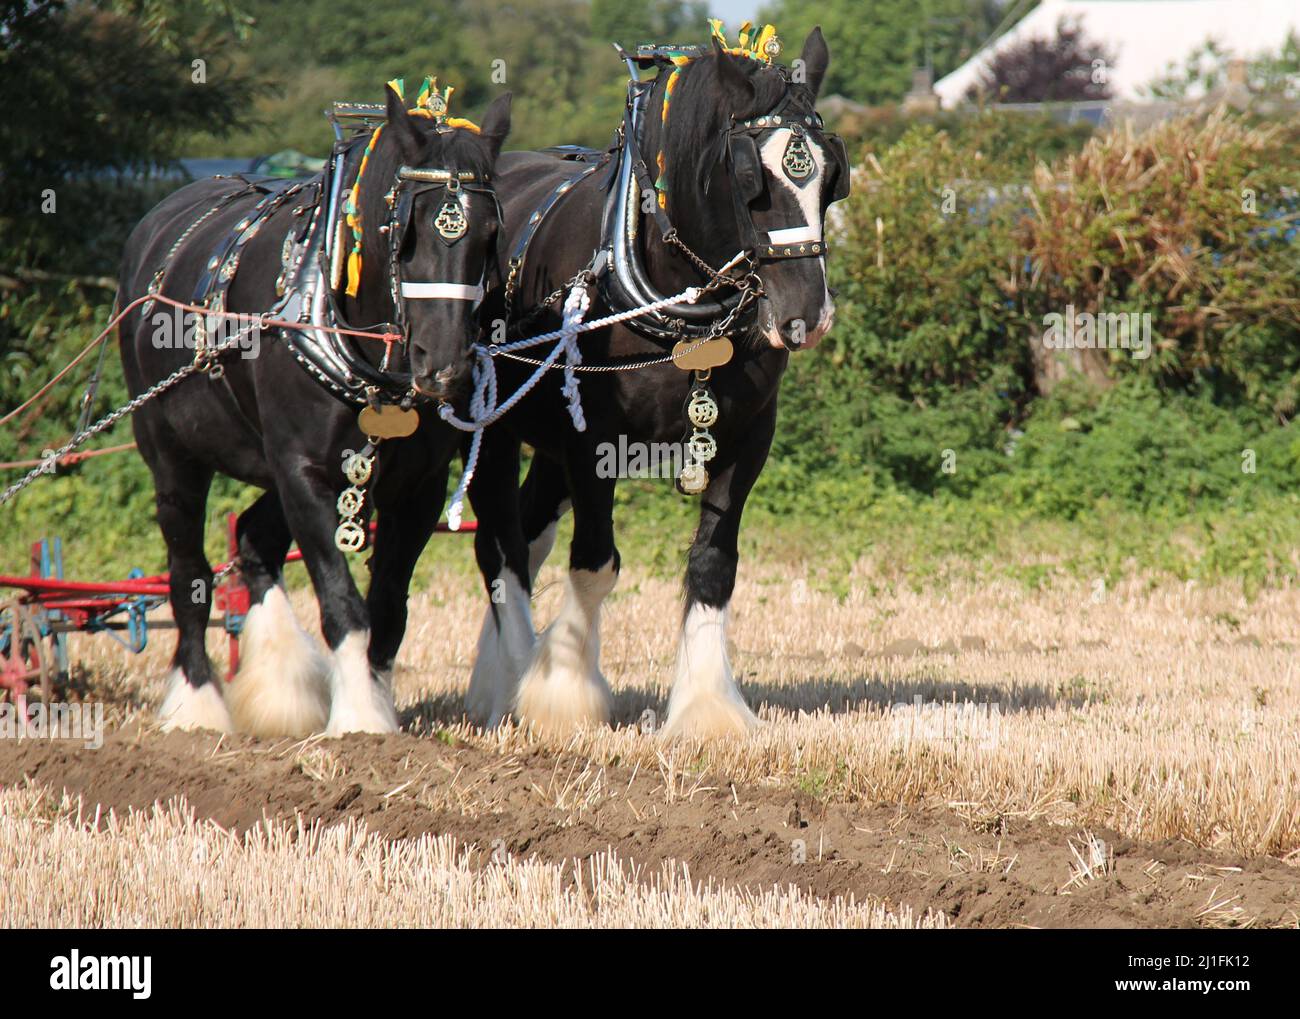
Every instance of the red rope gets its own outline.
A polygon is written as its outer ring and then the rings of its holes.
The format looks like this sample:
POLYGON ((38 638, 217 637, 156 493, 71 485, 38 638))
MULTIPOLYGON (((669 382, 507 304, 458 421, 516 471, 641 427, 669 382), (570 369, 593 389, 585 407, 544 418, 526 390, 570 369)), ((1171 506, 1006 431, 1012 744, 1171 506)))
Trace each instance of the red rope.
MULTIPOLYGON (((57 461, 58 466, 71 466, 94 457, 136 449, 136 443, 131 442, 115 446, 92 450, 76 451, 66 454, 57 461)), ((28 469, 39 466, 45 463, 44 458, 18 461, 6 462, 0 462, 0 470, 15 469, 21 468, 28 469)))
POLYGON ((102 332, 62 370, 21 405, 0 417, 0 427, 4 426, 28 409, 59 382, 79 363, 102 343, 121 320, 134 308, 148 301, 155 301, 182 310, 205 315, 250 322, 256 321, 264 327, 283 328, 302 330, 315 329, 332 334, 379 340, 390 346, 401 338, 401 333, 381 333, 326 326, 312 326, 280 319, 265 318, 261 315, 211 310, 203 307, 186 304, 163 295, 145 294, 133 301, 116 314, 102 332))

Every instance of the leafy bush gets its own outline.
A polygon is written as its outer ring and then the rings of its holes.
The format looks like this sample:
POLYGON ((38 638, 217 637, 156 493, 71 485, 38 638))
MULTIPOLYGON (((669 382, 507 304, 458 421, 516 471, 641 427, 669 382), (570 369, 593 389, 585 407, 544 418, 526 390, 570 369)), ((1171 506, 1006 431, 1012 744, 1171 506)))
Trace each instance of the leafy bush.
POLYGON ((1300 437, 1292 430, 1250 424, 1249 416, 1214 403, 1208 389, 1172 397, 1139 378, 1133 377, 1102 395, 1086 387, 1068 386, 1039 404, 1012 447, 1013 468, 985 481, 980 496, 1045 515, 1070 519, 1108 507, 1120 506, 1168 518, 1187 515, 1207 507, 1254 507, 1261 496, 1273 496, 1300 489, 1300 437))
POLYGON ((1089 351, 1110 373, 1147 372, 1165 386, 1211 385, 1215 392, 1287 420, 1300 402, 1300 249, 1296 228, 1300 213, 1292 168, 1300 157, 1300 146, 1277 127, 1251 128, 1221 112, 1206 118, 1168 121, 1138 133, 1130 127, 1095 137, 1074 157, 1055 168, 1039 167, 1032 194, 1034 210, 1017 236, 1035 265, 1023 298, 1032 316, 1064 311, 1067 305, 1091 312, 1150 313, 1156 350, 1150 360, 1136 361, 1117 351, 1089 351))

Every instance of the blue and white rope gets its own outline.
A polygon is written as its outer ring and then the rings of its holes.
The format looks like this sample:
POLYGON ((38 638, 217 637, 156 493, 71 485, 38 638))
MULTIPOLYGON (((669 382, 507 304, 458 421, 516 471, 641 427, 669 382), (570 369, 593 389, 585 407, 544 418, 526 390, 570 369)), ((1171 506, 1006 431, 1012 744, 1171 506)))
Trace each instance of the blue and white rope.
POLYGON ((464 499, 477 466, 483 430, 506 414, 535 387, 563 354, 565 358, 563 395, 568 399, 568 409, 576 430, 585 432, 586 424, 581 404, 575 368, 583 359, 576 340, 581 333, 606 328, 678 303, 695 303, 704 291, 702 287, 690 287, 676 295, 588 322, 581 321, 590 305, 590 294, 586 286, 574 286, 566 298, 561 329, 510 343, 490 346, 476 345, 474 351, 476 359, 473 371, 474 390, 470 400, 468 420, 458 418, 452 405, 444 404, 439 409, 440 418, 455 428, 473 434, 461 478, 452 496, 447 513, 449 530, 458 531, 462 521, 464 499), (559 341, 524 383, 504 403, 499 403, 494 359, 497 355, 533 347, 553 340, 559 341))

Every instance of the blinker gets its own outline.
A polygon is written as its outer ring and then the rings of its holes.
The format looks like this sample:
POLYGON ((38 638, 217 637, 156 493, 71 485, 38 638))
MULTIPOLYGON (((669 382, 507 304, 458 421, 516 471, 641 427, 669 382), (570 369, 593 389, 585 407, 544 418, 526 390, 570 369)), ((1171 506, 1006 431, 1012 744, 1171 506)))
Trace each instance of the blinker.
POLYGON ((748 204, 755 200, 763 193, 764 187, 763 168, 755 139, 748 134, 731 134, 730 141, 730 151, 735 184, 743 201, 748 204))

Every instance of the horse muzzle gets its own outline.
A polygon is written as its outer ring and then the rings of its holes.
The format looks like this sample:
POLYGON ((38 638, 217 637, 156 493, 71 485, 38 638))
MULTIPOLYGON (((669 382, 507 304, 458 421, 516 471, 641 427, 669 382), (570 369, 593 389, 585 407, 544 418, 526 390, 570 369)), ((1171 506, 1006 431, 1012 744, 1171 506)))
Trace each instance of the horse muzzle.
POLYGON ((760 335, 773 348, 794 352, 811 349, 829 332, 834 320, 834 304, 828 299, 812 322, 800 317, 789 317, 779 322, 770 302, 766 302, 760 317, 760 335))
POLYGON ((466 362, 459 365, 448 365, 435 372, 414 376, 412 380, 413 387, 419 394, 443 403, 458 404, 468 397, 471 385, 472 371, 470 364, 466 362))

